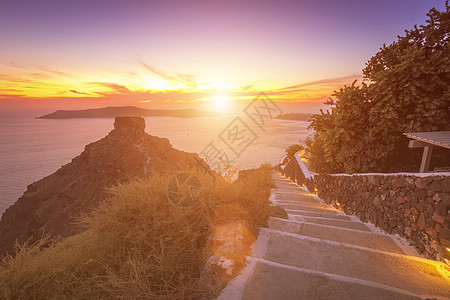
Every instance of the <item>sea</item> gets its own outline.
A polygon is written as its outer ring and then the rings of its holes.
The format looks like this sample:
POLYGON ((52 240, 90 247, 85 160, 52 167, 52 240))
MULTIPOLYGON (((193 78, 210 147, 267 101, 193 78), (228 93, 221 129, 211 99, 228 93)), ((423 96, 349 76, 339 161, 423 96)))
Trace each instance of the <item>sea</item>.
MULTIPOLYGON (((80 154, 87 144, 94 142, 107 135, 113 128, 113 119, 108 118, 74 119, 35 119, 35 114, 25 113, 0 114, 0 214, 17 200, 24 192, 29 184, 51 174, 80 154)), ((262 126, 253 124, 252 120, 240 115, 225 115, 216 117, 185 118, 163 117, 146 117, 146 133, 160 137, 168 138, 174 148, 188 152, 199 153, 209 145, 214 145, 220 148, 226 147, 223 138, 233 125, 244 123, 254 132, 250 141, 245 148, 239 148, 240 154, 233 164, 240 170, 255 168, 266 162, 274 165, 278 163, 282 157, 287 146, 298 142, 309 134, 307 122, 274 119, 266 120, 262 126)))

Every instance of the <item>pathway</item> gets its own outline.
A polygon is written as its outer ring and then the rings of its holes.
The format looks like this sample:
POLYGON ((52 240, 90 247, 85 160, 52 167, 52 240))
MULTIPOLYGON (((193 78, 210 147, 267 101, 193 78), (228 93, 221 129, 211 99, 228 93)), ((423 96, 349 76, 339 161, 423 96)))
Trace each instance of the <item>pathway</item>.
POLYGON ((273 174, 276 186, 272 191, 271 199, 274 203, 283 207, 288 213, 289 219, 270 218, 268 228, 260 228, 260 234, 253 247, 252 254, 247 260, 247 266, 240 275, 225 288, 218 299, 223 300, 242 299, 246 300, 255 299, 279 300, 300 299, 432 299, 450 299, 450 268, 445 264, 420 258, 415 251, 398 237, 383 233, 371 225, 360 221, 353 216, 349 216, 325 204, 313 194, 308 193, 277 173, 273 174))

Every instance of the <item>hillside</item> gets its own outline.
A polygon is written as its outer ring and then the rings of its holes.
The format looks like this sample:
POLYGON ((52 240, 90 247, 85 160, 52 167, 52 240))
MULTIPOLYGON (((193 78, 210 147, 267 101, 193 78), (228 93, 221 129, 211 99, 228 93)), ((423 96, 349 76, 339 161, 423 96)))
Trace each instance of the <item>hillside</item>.
POLYGON ((217 116, 217 113, 193 109, 175 110, 161 110, 145 109, 133 106, 113 107, 108 107, 95 109, 75 110, 59 110, 55 112, 38 117, 38 119, 58 119, 81 118, 114 118, 117 116, 139 116, 143 117, 154 116, 160 116, 184 118, 192 118, 210 116, 217 116))
POLYGON ((114 125, 114 129, 105 137, 86 146, 81 154, 52 174, 40 180, 29 185, 22 197, 4 212, 0 221, 0 255, 12 250, 15 240, 22 243, 32 236, 37 237, 49 232, 64 238, 82 230, 74 224, 75 218, 82 212, 88 212, 107 197, 105 188, 120 182, 126 182, 135 177, 143 178, 154 172, 166 172, 196 168, 198 155, 177 150, 173 148, 167 139, 149 135, 145 131, 145 122, 143 118, 137 117, 116 117, 114 125))
POLYGON ((105 138, 86 146, 82 154, 53 174, 30 185, 24 195, 5 212, 0 223, 1 254, 8 250, 7 255, 0 255, 0 299, 13 299, 215 299, 223 287, 242 270, 261 226, 266 226, 269 215, 274 208, 270 206, 269 196, 272 186, 271 167, 265 164, 258 169, 242 172, 235 182, 228 182, 218 175, 211 177, 212 171, 206 165, 199 167, 200 161, 197 154, 186 153, 172 148, 168 140, 148 135, 144 132, 145 121, 138 117, 117 117, 113 129, 105 138), (192 195, 190 183, 178 185, 181 174, 189 174, 196 179, 200 192, 188 203, 174 200, 169 189, 176 177, 179 196, 192 195), (19 243, 14 246, 16 238, 19 243))

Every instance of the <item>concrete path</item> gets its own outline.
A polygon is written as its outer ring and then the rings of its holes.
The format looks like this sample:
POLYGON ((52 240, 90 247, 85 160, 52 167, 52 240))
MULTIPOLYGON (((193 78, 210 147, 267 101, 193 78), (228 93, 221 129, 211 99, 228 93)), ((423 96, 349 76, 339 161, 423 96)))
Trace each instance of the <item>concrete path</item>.
POLYGON ((276 185, 272 192, 271 201, 283 207, 288 213, 289 219, 270 218, 268 228, 260 228, 260 234, 252 249, 252 254, 247 260, 247 268, 225 288, 218 299, 222 300, 245 299, 284 300, 297 299, 450 299, 450 268, 445 264, 421 258, 417 254, 407 243, 397 236, 384 234, 370 224, 361 222, 355 217, 346 215, 332 207, 327 205, 314 195, 307 192, 277 173, 273 173, 276 185))

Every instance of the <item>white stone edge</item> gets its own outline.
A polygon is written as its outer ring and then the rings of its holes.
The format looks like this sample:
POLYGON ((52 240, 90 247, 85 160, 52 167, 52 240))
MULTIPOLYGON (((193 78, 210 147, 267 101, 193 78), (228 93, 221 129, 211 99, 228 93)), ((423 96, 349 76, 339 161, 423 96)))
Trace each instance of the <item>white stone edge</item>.
POLYGON ((297 162, 302 170, 303 173, 306 179, 314 179, 314 174, 309 171, 304 163, 301 159, 299 155, 301 151, 297 151, 294 156, 297 161, 297 162))

